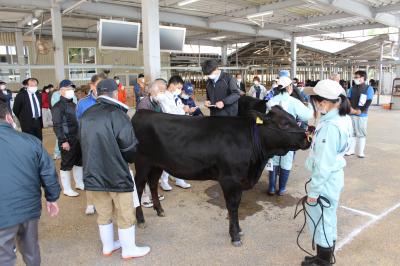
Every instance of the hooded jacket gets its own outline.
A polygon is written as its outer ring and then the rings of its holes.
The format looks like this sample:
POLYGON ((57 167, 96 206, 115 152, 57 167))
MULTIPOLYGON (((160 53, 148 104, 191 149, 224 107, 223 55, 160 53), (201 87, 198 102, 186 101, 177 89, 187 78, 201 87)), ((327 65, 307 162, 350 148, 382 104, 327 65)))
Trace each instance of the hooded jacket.
POLYGON ((84 174, 84 180, 85 190, 94 191, 119 192, 133 192, 134 186, 128 163, 133 163, 138 143, 130 119, 126 113, 129 107, 118 101, 106 96, 100 96, 95 104, 85 112, 80 120, 80 140, 82 151, 82 155, 84 174))

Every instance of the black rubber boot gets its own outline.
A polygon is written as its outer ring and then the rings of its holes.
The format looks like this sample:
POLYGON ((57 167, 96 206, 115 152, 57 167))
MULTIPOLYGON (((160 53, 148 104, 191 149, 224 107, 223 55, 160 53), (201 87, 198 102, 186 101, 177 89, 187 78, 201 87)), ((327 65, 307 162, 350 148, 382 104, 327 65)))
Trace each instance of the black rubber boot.
POLYGON ((309 257, 304 260, 301 265, 304 266, 323 266, 332 265, 334 247, 329 248, 325 248, 318 246, 317 247, 317 256, 313 257, 309 257))

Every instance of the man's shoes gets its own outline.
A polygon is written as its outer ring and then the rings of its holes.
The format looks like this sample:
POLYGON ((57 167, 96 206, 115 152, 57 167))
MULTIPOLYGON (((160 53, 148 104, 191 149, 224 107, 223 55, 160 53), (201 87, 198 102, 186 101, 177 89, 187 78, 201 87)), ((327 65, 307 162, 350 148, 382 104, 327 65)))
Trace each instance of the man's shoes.
POLYGON ((176 186, 183 188, 183 189, 187 189, 191 187, 191 185, 185 182, 185 180, 180 179, 176 178, 176 186))
POLYGON ((172 189, 172 188, 169 184, 168 182, 161 181, 160 185, 163 190, 166 191, 171 191, 172 189))
POLYGON ((85 212, 86 215, 94 215, 95 213, 95 206, 93 205, 87 205, 85 212))

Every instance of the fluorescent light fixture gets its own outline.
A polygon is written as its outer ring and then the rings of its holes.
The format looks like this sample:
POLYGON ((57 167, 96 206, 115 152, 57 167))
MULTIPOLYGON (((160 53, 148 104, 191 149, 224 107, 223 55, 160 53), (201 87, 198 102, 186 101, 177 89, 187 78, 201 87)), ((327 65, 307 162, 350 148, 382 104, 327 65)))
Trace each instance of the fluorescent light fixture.
POLYGON ((273 11, 271 10, 272 11, 268 11, 252 14, 247 16, 248 20, 249 19, 260 17, 268 16, 273 15, 273 11))
POLYGON ((179 1, 178 6, 183 6, 196 2, 201 1, 199 0, 185 0, 180 2, 179 1))
POLYGON ((27 22, 27 25, 32 26, 30 25, 35 24, 39 21, 38 20, 37 18, 32 18, 32 20, 27 22))
POLYGON ((212 40, 220 40, 226 38, 226 36, 216 36, 218 37, 209 38, 212 40))
POLYGON ((301 25, 301 27, 306 27, 319 26, 320 24, 318 21, 317 23, 313 23, 305 24, 301 25))

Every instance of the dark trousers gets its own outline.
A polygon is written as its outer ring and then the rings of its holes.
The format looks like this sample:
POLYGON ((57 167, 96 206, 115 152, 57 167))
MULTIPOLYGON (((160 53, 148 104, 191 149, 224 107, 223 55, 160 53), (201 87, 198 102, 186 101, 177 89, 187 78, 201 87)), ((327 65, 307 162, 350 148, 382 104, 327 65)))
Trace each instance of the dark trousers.
POLYGON ((38 240, 38 220, 30 220, 19 225, 3 229, 0 229, 0 266, 14 266, 16 263, 16 255, 14 249, 17 242, 17 247, 22 256, 24 261, 27 266, 39 266, 41 262, 40 254, 40 250, 38 240))
POLYGON ((42 119, 41 117, 37 119, 32 119, 30 124, 21 126, 23 132, 33 135, 40 139, 42 142, 42 123, 41 119, 42 119))
POLYGON ((82 166, 82 156, 80 144, 77 138, 73 137, 75 138, 68 138, 68 142, 70 146, 70 150, 68 151, 65 150, 61 148, 62 143, 59 143, 61 154, 61 166, 60 170, 64 171, 68 171, 72 170, 73 166, 82 166))

